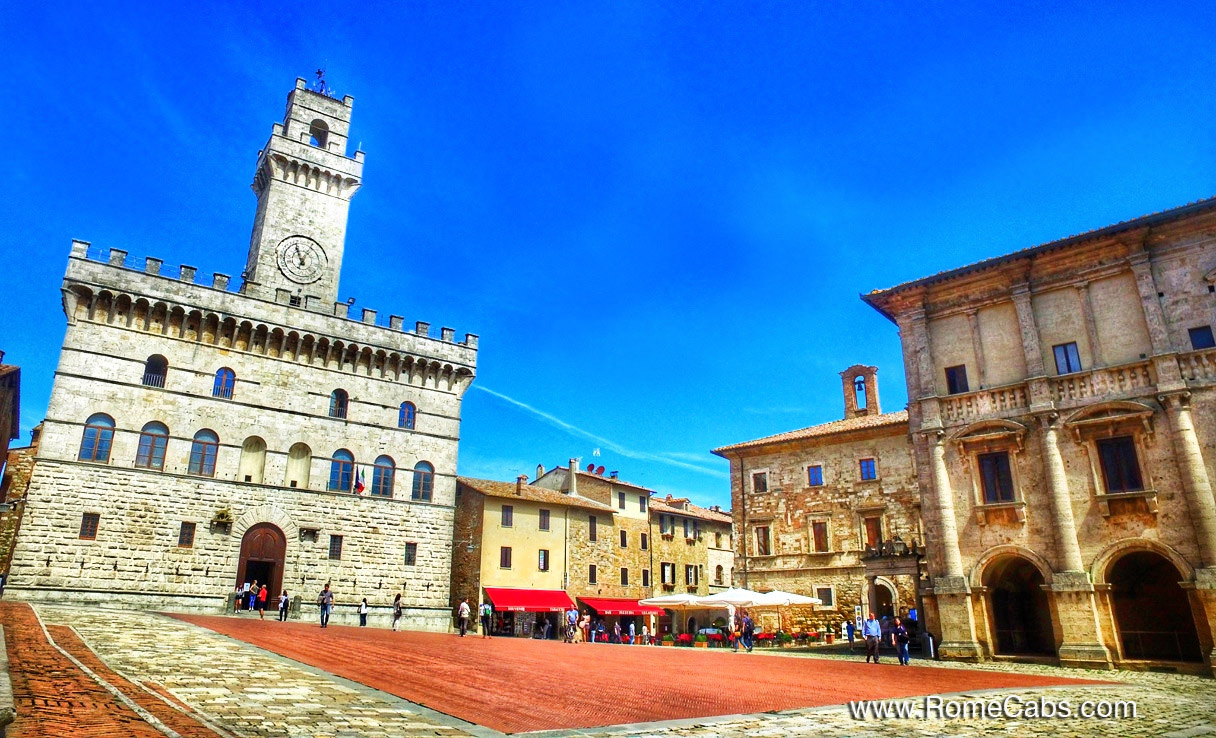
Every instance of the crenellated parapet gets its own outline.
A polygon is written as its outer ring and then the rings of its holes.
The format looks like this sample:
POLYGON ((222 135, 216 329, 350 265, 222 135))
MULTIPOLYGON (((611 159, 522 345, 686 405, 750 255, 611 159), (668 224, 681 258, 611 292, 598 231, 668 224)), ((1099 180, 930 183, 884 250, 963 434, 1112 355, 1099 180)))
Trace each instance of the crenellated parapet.
POLYGON ((462 394, 474 378, 478 335, 466 334, 464 343, 455 343, 455 330, 443 327, 438 338, 431 335, 429 323, 418 321, 412 331, 406 331, 402 316, 389 316, 387 323, 378 320, 375 310, 363 309, 360 320, 350 315, 348 303, 336 303, 332 316, 315 316, 301 306, 279 305, 284 322, 253 318, 244 313, 265 314, 264 309, 240 311, 241 304, 255 299, 229 290, 227 275, 216 273, 210 281, 195 279, 195 267, 166 268, 161 260, 149 257, 140 270, 137 260, 120 250, 93 250, 87 242, 75 241, 64 289, 64 309, 70 322, 84 321, 102 323, 235 351, 241 351, 406 384, 462 394), (199 299, 198 288, 222 294, 231 304, 222 306, 199 299), (108 269, 108 275, 73 270, 74 262, 108 269), (325 331, 317 319, 342 321, 325 331), (292 315, 303 317, 309 328, 291 324, 292 315), (184 294, 163 283, 174 282, 191 290, 184 294), (362 337, 355 335, 357 326, 369 328, 362 337))

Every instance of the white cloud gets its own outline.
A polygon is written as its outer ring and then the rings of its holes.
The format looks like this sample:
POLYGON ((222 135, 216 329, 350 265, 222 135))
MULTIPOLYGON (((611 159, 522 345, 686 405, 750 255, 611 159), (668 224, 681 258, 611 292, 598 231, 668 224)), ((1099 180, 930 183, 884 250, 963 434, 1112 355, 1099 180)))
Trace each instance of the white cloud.
POLYGON ((590 440, 603 447, 629 458, 654 462, 698 472, 706 475, 726 479, 729 475, 721 470, 683 460, 694 455, 681 453, 668 453, 662 454, 632 449, 573 425, 544 411, 478 384, 474 384, 473 389, 479 390, 530 413, 550 424, 574 436, 590 440))

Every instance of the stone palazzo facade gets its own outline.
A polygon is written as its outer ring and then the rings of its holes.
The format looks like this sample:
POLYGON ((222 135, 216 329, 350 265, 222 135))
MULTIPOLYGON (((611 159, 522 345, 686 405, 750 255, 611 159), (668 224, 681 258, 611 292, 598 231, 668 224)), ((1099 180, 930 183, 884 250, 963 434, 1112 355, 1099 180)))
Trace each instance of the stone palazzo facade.
POLYGON ((96 250, 83 241, 73 242, 62 289, 67 327, 5 595, 31 600, 80 601, 122 606, 216 610, 245 581, 269 582, 272 603, 282 589, 312 608, 323 583, 332 583, 341 619, 363 596, 386 618, 395 592, 404 592, 408 628, 447 627, 461 401, 476 372, 477 335, 458 342, 451 328, 434 335, 423 321, 406 330, 401 317, 379 318, 375 309, 356 314, 337 298, 348 206, 361 181, 364 153, 346 154, 353 98, 339 100, 308 90, 300 79, 256 164, 253 187, 258 202, 248 260, 238 290, 224 273, 202 279, 193 266, 170 267, 154 256, 137 261, 118 249, 96 250))
POLYGON ((794 608, 791 626, 797 631, 837 627, 842 620, 854 620, 856 606, 883 616, 906 616, 917 604, 917 569, 887 574, 868 571, 867 561, 897 539, 910 548, 923 540, 916 469, 908 436, 907 412, 881 413, 876 368, 856 365, 841 373, 846 416, 841 420, 722 447, 712 452, 730 461, 732 505, 738 536, 735 549, 737 585, 759 591, 782 590, 819 598, 822 605, 794 608))
POLYGON ((1212 329, 1216 296, 1216 200, 1207 200, 867 294, 863 299, 900 327, 909 397, 908 419, 923 510, 930 576, 924 598, 929 630, 940 636, 940 653, 950 658, 1041 657, 1079 666, 1210 670, 1216 663, 1216 505, 1211 481, 1216 461, 1216 347, 1212 329))

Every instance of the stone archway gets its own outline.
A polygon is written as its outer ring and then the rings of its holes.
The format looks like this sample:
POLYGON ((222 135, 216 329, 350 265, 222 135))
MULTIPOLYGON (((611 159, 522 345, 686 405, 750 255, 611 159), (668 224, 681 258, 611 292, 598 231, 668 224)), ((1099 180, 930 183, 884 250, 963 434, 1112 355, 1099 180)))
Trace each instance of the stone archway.
POLYGON ((1183 577, 1176 566, 1160 553, 1148 550, 1133 550, 1115 559, 1108 567, 1105 578, 1110 584, 1110 598, 1123 659, 1135 660, 1203 661, 1195 623, 1187 594, 1178 583, 1183 577))
POLYGON ((996 655, 1054 655, 1055 651, 1050 606, 1043 586, 1046 582, 1042 572, 1031 560, 1015 555, 1008 555, 993 559, 983 571, 982 580, 988 602, 993 649, 996 655))
POLYGON ((277 601, 282 585, 286 553, 286 537, 280 528, 270 523, 259 523, 249 527, 242 538, 240 554, 236 576, 236 585, 242 585, 246 582, 256 581, 266 584, 268 592, 267 607, 271 607, 277 601))

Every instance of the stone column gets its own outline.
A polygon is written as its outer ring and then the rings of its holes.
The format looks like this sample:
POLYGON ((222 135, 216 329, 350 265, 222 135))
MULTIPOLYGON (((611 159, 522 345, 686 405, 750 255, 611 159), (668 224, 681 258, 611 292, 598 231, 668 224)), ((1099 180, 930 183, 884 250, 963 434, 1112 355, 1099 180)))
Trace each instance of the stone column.
POLYGON ((952 489, 945 460, 945 432, 939 431, 932 435, 931 448, 934 483, 933 494, 935 498, 931 502, 931 508, 936 515, 938 525, 942 558, 941 573, 949 577, 964 577, 952 489))
POLYGON ((985 361, 978 318, 978 313, 975 309, 967 312, 973 346, 973 350, 976 361, 976 377, 978 386, 970 389, 979 389, 987 384, 986 380, 985 361))
POLYGON ((1047 476, 1049 498, 1053 521, 1053 528, 1058 557, 1057 566, 1062 572, 1083 572, 1084 568, 1077 536, 1070 492, 1068 486, 1065 467, 1058 445, 1058 416, 1054 413, 1041 417, 1043 428, 1042 445, 1047 476))
POLYGON ((1059 570, 1053 573, 1052 583, 1043 587, 1054 596, 1062 638, 1058 656, 1062 665, 1090 668, 1112 668, 1113 662, 1109 652, 1102 644, 1101 630, 1094 588, 1085 570, 1079 544, 1066 472, 1058 443, 1058 415, 1052 413, 1041 417, 1043 428, 1042 444, 1059 570))
POLYGON ((1187 503, 1194 526, 1202 564, 1204 568, 1216 568, 1216 500, 1202 453, 1202 448, 1193 425, 1189 393, 1180 393, 1157 398, 1166 409, 1172 429, 1172 436, 1187 503))
POLYGON ((1034 315, 1029 286, 1023 283, 1014 287, 1011 293, 1018 320, 1028 376, 1032 378, 1045 375, 1045 369, 1036 320, 1034 315))
POLYGON ((938 549, 941 553, 941 562, 934 568, 941 573, 932 579, 932 594, 936 601, 941 630, 940 652, 943 657, 964 660, 978 660, 982 655, 975 636, 975 625, 968 582, 963 569, 952 489, 945 460, 945 434, 940 430, 930 436, 933 479, 933 487, 930 494, 924 495, 936 520, 939 538, 938 549))
POLYGON ((1176 358, 1170 355, 1174 351, 1170 337, 1165 313, 1161 305, 1148 253, 1140 251, 1129 257, 1129 264, 1134 276, 1151 342, 1154 368, 1156 372, 1158 389, 1162 391, 1172 391, 1185 387, 1176 358))
POLYGON ((1105 365, 1093 311, 1091 295, 1088 282, 1083 282, 1076 287, 1085 324, 1087 336, 1091 352, 1092 368, 1100 367, 1105 365))
POLYGON ((1193 604, 1205 617, 1196 621, 1201 646, 1209 649, 1207 658, 1209 666, 1216 676, 1216 500, 1202 453, 1202 447, 1194 428, 1190 403, 1190 392, 1185 392, 1157 398, 1166 409, 1171 426, 1176 456, 1183 483, 1184 493, 1198 545, 1202 567, 1196 569, 1194 583, 1183 583, 1189 589, 1193 604))

